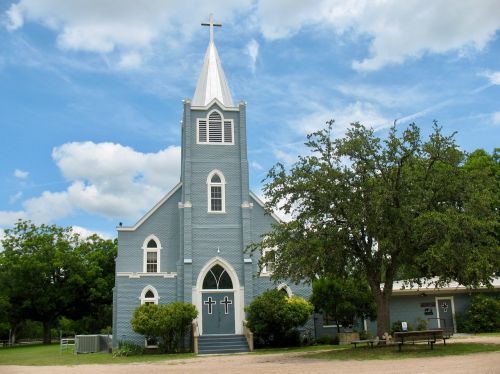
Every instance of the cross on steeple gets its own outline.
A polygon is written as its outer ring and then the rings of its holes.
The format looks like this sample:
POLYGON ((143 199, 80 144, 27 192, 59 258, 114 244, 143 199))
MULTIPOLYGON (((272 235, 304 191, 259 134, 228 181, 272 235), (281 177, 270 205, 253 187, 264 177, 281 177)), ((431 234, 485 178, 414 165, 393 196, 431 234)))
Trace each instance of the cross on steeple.
POLYGON ((223 25, 220 23, 215 23, 213 18, 213 14, 211 13, 210 13, 208 22, 202 22, 201 25, 204 26, 209 26, 210 30, 210 42, 213 43, 214 41, 214 36, 213 27, 215 26, 220 27, 223 25))

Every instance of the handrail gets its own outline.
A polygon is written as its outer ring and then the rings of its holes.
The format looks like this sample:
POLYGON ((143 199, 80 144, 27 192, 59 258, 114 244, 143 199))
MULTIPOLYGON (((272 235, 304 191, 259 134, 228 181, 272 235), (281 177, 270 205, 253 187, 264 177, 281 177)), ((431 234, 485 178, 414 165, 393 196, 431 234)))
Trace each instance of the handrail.
POLYGON ((248 327, 247 325, 247 321, 245 320, 242 321, 243 327, 243 332, 247 341, 247 342, 249 349, 250 353, 251 352, 254 350, 254 346, 253 333, 248 327))

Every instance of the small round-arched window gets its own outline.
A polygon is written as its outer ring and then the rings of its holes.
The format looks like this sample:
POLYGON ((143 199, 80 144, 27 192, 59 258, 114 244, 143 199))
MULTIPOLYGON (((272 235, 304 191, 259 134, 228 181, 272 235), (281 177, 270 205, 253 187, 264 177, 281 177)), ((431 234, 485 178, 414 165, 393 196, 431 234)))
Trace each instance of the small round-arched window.
POLYGON ((232 281, 229 275, 224 268, 220 264, 215 264, 206 275, 203 282, 203 289, 233 289, 232 281))

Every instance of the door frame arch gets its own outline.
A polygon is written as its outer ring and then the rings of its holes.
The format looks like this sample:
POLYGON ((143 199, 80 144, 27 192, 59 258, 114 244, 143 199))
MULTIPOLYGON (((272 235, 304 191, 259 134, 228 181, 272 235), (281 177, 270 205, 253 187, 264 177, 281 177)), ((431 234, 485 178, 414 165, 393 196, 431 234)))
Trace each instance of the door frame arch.
POLYGON ((200 333, 203 334, 202 301, 202 292, 209 293, 215 293, 227 291, 234 292, 235 330, 235 334, 242 334, 242 323, 244 315, 243 311, 244 303, 244 287, 241 287, 237 274, 233 267, 227 261, 220 257, 216 256, 208 261, 199 272, 197 279, 196 286, 193 287, 192 296, 193 303, 198 311, 198 317, 197 317, 200 333), (234 288, 230 290, 203 290, 203 282, 210 269, 217 264, 221 265, 230 277, 234 288))

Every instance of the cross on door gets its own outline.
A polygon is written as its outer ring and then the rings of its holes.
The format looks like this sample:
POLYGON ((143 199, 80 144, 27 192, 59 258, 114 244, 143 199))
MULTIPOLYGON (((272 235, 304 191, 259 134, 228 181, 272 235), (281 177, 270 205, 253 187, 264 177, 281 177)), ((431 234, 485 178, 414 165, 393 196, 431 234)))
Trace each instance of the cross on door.
POLYGON ((229 305, 231 305, 233 303, 232 300, 229 300, 228 296, 226 296, 223 298, 225 299, 220 301, 220 304, 224 304, 225 310, 225 314, 229 314, 229 305))
POLYGON ((213 300, 212 297, 208 297, 206 301, 204 301, 204 305, 207 305, 208 307, 208 314, 212 315, 212 309, 213 304, 216 304, 216 301, 213 300))

